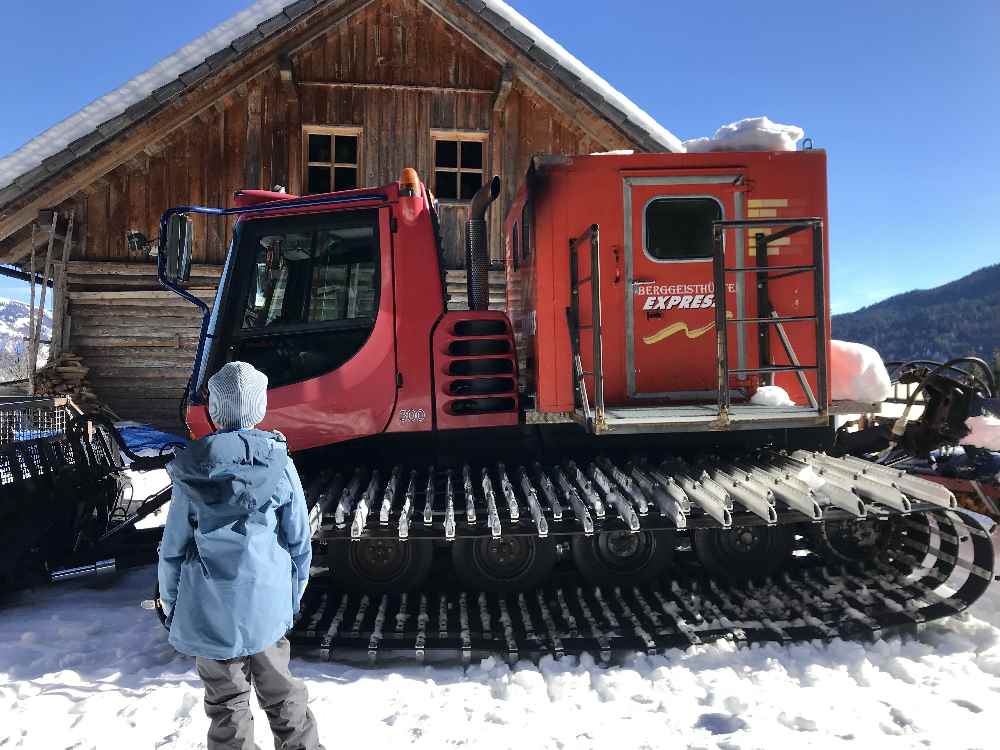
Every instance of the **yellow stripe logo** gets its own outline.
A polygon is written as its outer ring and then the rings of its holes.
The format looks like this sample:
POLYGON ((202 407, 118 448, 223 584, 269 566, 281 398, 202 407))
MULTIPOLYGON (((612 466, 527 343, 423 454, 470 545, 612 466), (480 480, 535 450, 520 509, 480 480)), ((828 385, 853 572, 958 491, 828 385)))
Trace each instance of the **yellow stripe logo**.
MULTIPOLYGON (((715 328, 715 320, 702 327, 691 330, 686 322, 681 321, 668 325, 656 333, 643 338, 643 342, 648 345, 653 345, 680 333, 684 333, 688 339, 692 340, 700 338, 715 328)), ((735 317, 728 310, 726 314, 728 319, 735 317)))

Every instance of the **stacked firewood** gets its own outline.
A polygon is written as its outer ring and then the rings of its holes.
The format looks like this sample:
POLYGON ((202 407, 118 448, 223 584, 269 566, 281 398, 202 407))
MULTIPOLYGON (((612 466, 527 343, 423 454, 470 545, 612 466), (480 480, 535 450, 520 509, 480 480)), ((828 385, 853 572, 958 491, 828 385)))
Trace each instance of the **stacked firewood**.
POLYGON ((83 365, 81 357, 71 353, 63 353, 37 371, 35 378, 35 395, 58 396, 69 397, 81 411, 111 411, 100 400, 91 388, 87 380, 89 369, 83 365))

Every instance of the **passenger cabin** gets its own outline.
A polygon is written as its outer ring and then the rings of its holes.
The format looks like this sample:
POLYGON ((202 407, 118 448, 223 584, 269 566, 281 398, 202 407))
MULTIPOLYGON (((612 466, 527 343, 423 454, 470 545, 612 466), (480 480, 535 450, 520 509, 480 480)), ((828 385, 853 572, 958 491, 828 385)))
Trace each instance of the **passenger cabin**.
POLYGON ((548 157, 535 159, 505 221, 507 292, 520 361, 522 398, 533 421, 580 421, 596 432, 639 432, 807 427, 827 425, 830 400, 828 370, 830 339, 828 290, 826 153, 812 150, 797 152, 708 153, 548 157), (794 404, 752 401, 761 386, 776 385, 786 390, 794 404))
MULTIPOLYGON (((451 309, 464 307, 463 226, 469 199, 489 174, 504 175, 504 192, 489 224, 494 268, 491 306, 504 306, 502 219, 534 154, 576 155, 620 149, 653 152, 681 150, 679 140, 500 0, 297 0, 275 14, 252 8, 0 161, 0 263, 28 272, 31 262, 54 283, 53 351, 80 354, 95 393, 121 417, 178 427, 178 405, 190 373, 198 337, 198 310, 159 287, 154 275, 159 216, 170 205, 232 206, 237 190, 282 188, 297 195, 381 185, 396 179, 403 167, 414 167, 438 196, 451 309)), ((232 219, 218 218, 198 224, 190 292, 208 302, 213 299, 233 227, 232 219)))

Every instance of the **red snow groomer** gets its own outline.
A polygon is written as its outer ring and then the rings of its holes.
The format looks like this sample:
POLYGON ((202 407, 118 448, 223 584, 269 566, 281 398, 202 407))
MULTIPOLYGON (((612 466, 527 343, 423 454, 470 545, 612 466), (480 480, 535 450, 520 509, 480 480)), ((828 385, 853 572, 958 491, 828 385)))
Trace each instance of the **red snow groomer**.
POLYGON ((860 635, 927 621, 966 609, 992 579, 993 546, 978 522, 958 512, 951 492, 900 471, 852 457, 834 458, 829 375, 828 233, 825 152, 641 154, 536 158, 504 221, 506 306, 491 311, 486 211, 502 190, 496 177, 471 202, 466 236, 469 310, 451 310, 435 199, 413 170, 381 188, 305 197, 257 191, 237 192, 235 209, 175 208, 163 215, 162 283, 205 308, 202 342, 189 389, 188 424, 196 438, 213 431, 205 403, 207 379, 229 360, 248 361, 270 377, 269 412, 262 428, 281 430, 295 453, 313 508, 318 570, 293 635, 298 643, 330 652, 504 654, 662 648, 727 635, 743 641, 860 635), (202 213, 238 216, 230 253, 212 312, 180 287, 191 260, 191 216, 202 213))

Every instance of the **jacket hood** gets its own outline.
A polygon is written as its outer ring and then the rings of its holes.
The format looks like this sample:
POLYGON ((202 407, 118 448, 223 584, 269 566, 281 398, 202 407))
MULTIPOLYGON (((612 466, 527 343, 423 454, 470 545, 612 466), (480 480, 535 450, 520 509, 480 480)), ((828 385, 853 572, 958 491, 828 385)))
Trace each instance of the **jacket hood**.
POLYGON ((257 511, 264 511, 282 479, 289 459, 286 444, 273 434, 254 429, 214 434, 192 443, 168 465, 167 470, 173 484, 224 516, 245 517, 257 511))

